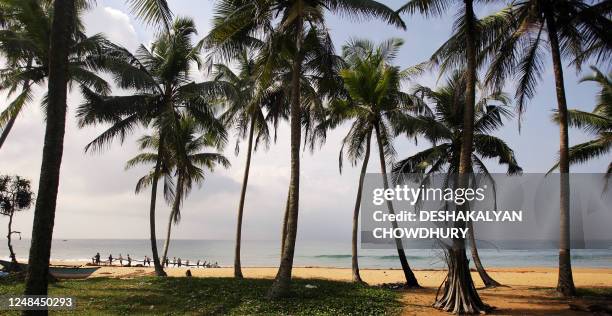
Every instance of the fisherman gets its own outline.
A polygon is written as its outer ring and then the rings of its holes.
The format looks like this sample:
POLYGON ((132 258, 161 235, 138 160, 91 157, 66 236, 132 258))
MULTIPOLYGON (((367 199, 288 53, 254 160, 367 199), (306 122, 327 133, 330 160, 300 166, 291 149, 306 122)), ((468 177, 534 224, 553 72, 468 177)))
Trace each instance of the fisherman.
POLYGON ((182 264, 181 258, 179 257, 177 261, 178 267, 180 268, 182 264))
POLYGON ((146 256, 147 265, 150 267, 151 265, 151 261, 150 257, 146 256))
POLYGON ((121 267, 123 267, 122 261, 123 263, 123 258, 120 252, 118 259, 121 267))
POLYGON ((113 259, 112 254, 109 254, 108 261, 109 261, 109 265, 112 265, 113 259))
POLYGON ((165 258, 165 266, 168 267, 169 265, 169 258, 165 258))
POLYGON ((189 264, 189 259, 186 259, 185 266, 187 266, 188 268, 189 264))
POLYGON ((172 263, 174 268, 176 265, 176 257, 173 257, 172 263))
POLYGON ((94 264, 99 265, 100 265, 100 254, 101 253, 97 252, 94 258, 94 262, 95 260, 94 264))
POLYGON ((127 254, 127 259, 128 263, 127 266, 130 267, 131 267, 131 264, 132 260, 129 254, 127 254))
POLYGON ((201 267, 200 266, 200 260, 197 260, 196 265, 197 268, 201 267))

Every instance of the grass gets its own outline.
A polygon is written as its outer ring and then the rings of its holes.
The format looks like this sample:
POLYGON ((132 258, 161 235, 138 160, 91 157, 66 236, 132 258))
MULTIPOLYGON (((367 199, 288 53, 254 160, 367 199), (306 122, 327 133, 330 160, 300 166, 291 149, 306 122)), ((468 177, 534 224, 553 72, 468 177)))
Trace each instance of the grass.
MULTIPOLYGON (((336 281, 295 279, 293 283, 293 295, 288 298, 273 301, 266 299, 265 295, 273 280, 259 279, 236 280, 232 278, 165 278, 143 277, 132 279, 95 278, 86 280, 64 281, 49 285, 49 296, 72 296, 76 298, 76 310, 70 311, 54 312, 58 314, 101 315, 133 315, 137 314, 174 315, 353 315, 395 315, 401 312, 401 304, 398 300, 399 294, 389 290, 336 281)), ((23 282, 3 281, 0 285, 0 295, 21 295, 23 288, 23 282)), ((7 315, 18 315, 18 311, 13 311, 7 315)))

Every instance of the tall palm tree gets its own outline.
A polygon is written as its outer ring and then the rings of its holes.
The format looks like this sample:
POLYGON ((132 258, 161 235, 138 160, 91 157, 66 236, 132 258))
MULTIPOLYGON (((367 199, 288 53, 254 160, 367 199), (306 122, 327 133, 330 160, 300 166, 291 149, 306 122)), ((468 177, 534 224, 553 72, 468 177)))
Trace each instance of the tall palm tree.
MULTIPOLYGON (((46 113, 46 127, 40 178, 34 217, 25 290, 25 295, 46 295, 48 288, 47 278, 59 181, 65 129, 67 104, 66 105, 69 67, 70 39, 75 27, 75 21, 77 16, 76 5, 86 5, 89 1, 61 0, 54 0, 53 5, 54 14, 49 32, 50 36, 49 55, 48 102, 46 113)), ((165 0, 129 0, 140 15, 151 23, 157 23, 168 20, 170 13, 165 0)), ((24 314, 47 314, 47 311, 25 311, 24 314)))
MULTIPOLYGON (((414 119, 410 116, 426 110, 414 104, 410 96, 401 91, 401 82, 408 73, 391 64, 403 43, 402 40, 393 38, 377 45, 367 40, 359 39, 352 40, 343 46, 343 56, 347 65, 340 72, 347 98, 332 100, 328 109, 328 117, 318 127, 316 136, 325 139, 326 131, 346 122, 352 122, 351 127, 342 142, 339 162, 341 171, 344 151, 353 165, 363 158, 353 216, 352 243, 352 277, 354 282, 363 282, 360 275, 358 263, 358 222, 363 183, 370 156, 371 138, 375 135, 378 149, 381 171, 385 188, 388 187, 386 166, 394 161, 396 152, 393 147, 392 140, 397 131, 410 129, 409 125, 414 119)), ((395 239, 397 249, 407 285, 413 287, 418 286, 418 282, 408 263, 401 239, 395 239)), ((392 204, 388 203, 388 213, 395 213, 392 204)), ((397 223, 393 220, 392 225, 396 227, 397 223)))
MULTIPOLYGON (((444 49, 447 43, 431 57, 433 62, 442 62, 443 70, 453 70, 445 67, 454 63, 462 64, 465 70, 466 90, 465 110, 463 112, 463 131, 458 170, 458 187, 463 188, 468 186, 468 178, 472 169, 471 160, 473 150, 476 85, 480 37, 482 34, 479 23, 474 11, 474 0, 411 0, 397 11, 413 14, 418 12, 426 16, 439 16, 443 14, 454 5, 461 7, 454 26, 455 32, 459 34, 462 39, 462 50, 452 52, 456 58, 450 58, 444 49)), ((435 307, 447 311, 455 313, 476 313, 487 310, 488 306, 482 302, 474 286, 469 269, 469 265, 465 250, 465 241, 461 239, 455 239, 452 246, 448 251, 447 262, 449 270, 441 296, 436 299, 435 307)), ((458 211, 465 212, 466 208, 462 206, 458 211)), ((465 223, 456 223, 460 226, 465 226, 465 223)))
MULTIPOLYGON (((569 164, 584 163, 588 161, 602 156, 608 153, 612 148, 612 74, 605 75, 595 67, 591 67, 594 73, 582 78, 580 82, 596 82, 600 87, 600 91, 597 96, 597 102, 592 112, 588 112, 572 109, 568 110, 568 126, 582 129, 588 133, 593 135, 595 138, 589 141, 569 147, 569 164)), ((607 180, 612 174, 612 162, 607 167, 606 176, 607 180)), ((554 121, 559 122, 559 116, 555 112, 554 121)), ((559 167, 558 161, 549 172, 559 167)))
MULTIPOLYGON (((126 50, 112 52, 106 55, 105 66, 115 77, 116 84, 121 88, 132 90, 135 94, 124 96, 102 96, 87 89, 84 90, 86 101, 78 110, 78 115, 81 119, 81 126, 109 122, 112 126, 86 146, 86 150, 100 150, 117 137, 122 141, 138 125, 154 129, 159 136, 158 155, 154 172, 154 177, 159 177, 162 164, 162 157, 161 153, 170 137, 178 135, 175 131, 179 128, 180 119, 185 116, 193 116, 200 126, 210 132, 215 132, 222 140, 227 137, 224 126, 215 116, 215 109, 209 102, 220 92, 231 93, 231 89, 224 89, 224 85, 208 82, 198 83, 191 81, 191 72, 194 65, 201 65, 199 53, 201 46, 192 44, 192 37, 196 34, 195 23, 189 18, 179 18, 174 21, 171 31, 160 34, 153 44, 151 51, 142 44, 134 55, 126 50)), ((161 276, 165 275, 158 256, 155 227, 155 215, 157 188, 157 180, 151 183, 151 198, 149 211, 151 246, 157 275, 161 276)), ((181 143, 177 140, 172 140, 169 147, 181 143)))
POLYGON ((282 39, 283 48, 291 60, 290 111, 290 146, 291 158, 288 211, 286 229, 283 229, 283 246, 280 265, 276 278, 268 294, 273 299, 289 294, 295 246, 299 205, 299 183, 301 132, 301 76, 303 72, 304 60, 303 44, 309 28, 314 27, 324 29, 324 13, 327 9, 332 12, 339 12, 355 16, 374 16, 383 18, 393 24, 404 27, 403 23, 396 13, 380 3, 370 0, 353 1, 343 0, 273 0, 265 1, 225 0, 219 2, 217 6, 219 14, 218 23, 211 32, 211 38, 225 50, 230 50, 240 45, 232 41, 236 34, 255 34, 260 31, 282 39))
MULTIPOLYGON (((180 207, 195 184, 201 184, 205 179, 205 168, 212 172, 217 165, 228 168, 231 164, 222 154, 216 153, 202 152, 207 147, 213 147, 219 149, 226 143, 224 137, 220 137, 213 132, 198 135, 201 126, 191 117, 187 116, 182 118, 176 131, 177 135, 168 135, 169 139, 163 142, 167 148, 162 151, 162 165, 161 169, 165 179, 164 184, 165 197, 172 204, 162 256, 162 262, 166 260, 169 247, 172 224, 178 224, 181 218, 180 207), (176 181, 172 181, 172 177, 176 177, 176 181)), ((131 168, 143 164, 150 164, 155 165, 159 155, 155 152, 151 151, 138 154, 127 162, 126 168, 131 168)), ((139 140, 141 150, 157 150, 160 143, 159 136, 146 135, 139 140)), ((152 184, 155 178, 154 167, 150 173, 140 179, 137 184, 135 191, 139 192, 144 188, 152 184)))
MULTIPOLYGON (((462 72, 455 72, 447 81, 445 85, 434 90, 423 86, 416 86, 413 93, 421 102, 433 104, 434 116, 421 116, 416 130, 432 142, 432 147, 400 161, 395 164, 392 171, 397 183, 401 178, 403 174, 423 174, 425 179, 429 178, 436 174, 446 174, 446 178, 442 183, 453 183, 449 176, 457 173, 459 164, 459 155, 462 137, 462 121, 465 99, 463 94, 465 90, 465 81, 462 72)), ((476 170, 476 174, 481 175, 494 187, 494 181, 483 161, 485 159, 498 159, 499 163, 508 166, 508 174, 516 174, 522 171, 516 160, 513 150, 502 140, 490 134, 503 126, 504 119, 512 117, 512 112, 508 109, 509 99, 505 94, 496 92, 486 95, 484 89, 478 89, 479 98, 476 103, 472 163, 476 170)), ((470 249, 474 263, 481 278, 487 288, 501 285, 488 275, 481 262, 476 245, 473 228, 469 228, 470 249)))
POLYGON ((516 92, 519 108, 522 111, 527 100, 534 96, 537 83, 540 79, 543 71, 545 50, 550 49, 555 80, 560 142, 559 158, 560 184, 560 219, 561 225, 559 247, 559 273, 557 291, 566 296, 572 296, 576 293, 572 274, 570 248, 570 218, 569 209, 570 205, 569 168, 570 163, 568 126, 569 121, 563 71, 563 58, 566 58, 578 67, 586 60, 593 58, 600 61, 607 62, 612 51, 612 38, 608 35, 612 24, 609 18, 612 8, 606 1, 592 4, 592 1, 556 0, 526 0, 513 3, 510 9, 511 13, 505 24, 498 28, 499 40, 491 46, 490 54, 493 61, 487 77, 487 82, 499 87, 504 85, 510 75, 518 78, 516 92), (544 40, 547 34, 548 41, 544 40))
POLYGON ((252 154, 262 142, 266 147, 270 140, 270 124, 276 127, 280 119, 286 118, 287 105, 284 87, 274 80, 271 85, 258 80, 261 67, 257 63, 254 54, 245 49, 233 59, 238 65, 238 72, 234 72, 231 68, 224 64, 215 64, 213 74, 217 81, 224 82, 232 87, 236 93, 230 98, 226 98, 227 108, 221 119, 229 126, 235 126, 238 133, 236 145, 236 153, 239 153, 239 140, 247 137, 247 149, 245 167, 238 209, 236 232, 236 239, 234 259, 234 276, 242 279, 241 262, 241 242, 243 215, 252 154))

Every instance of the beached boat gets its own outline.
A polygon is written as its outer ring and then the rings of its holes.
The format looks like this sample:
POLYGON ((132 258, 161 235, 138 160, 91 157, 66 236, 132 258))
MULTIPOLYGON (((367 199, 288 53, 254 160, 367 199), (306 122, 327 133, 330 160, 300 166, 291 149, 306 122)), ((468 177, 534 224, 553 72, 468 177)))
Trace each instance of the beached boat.
MULTIPOLYGON (((70 266, 50 266, 49 269, 50 274, 59 279, 83 279, 88 277, 96 271, 100 267, 92 267, 70 266)), ((11 263, 10 261, 0 260, 0 264, 4 267, 8 267, 11 263)), ((23 270, 27 270, 27 264, 22 263, 18 263, 23 270)))

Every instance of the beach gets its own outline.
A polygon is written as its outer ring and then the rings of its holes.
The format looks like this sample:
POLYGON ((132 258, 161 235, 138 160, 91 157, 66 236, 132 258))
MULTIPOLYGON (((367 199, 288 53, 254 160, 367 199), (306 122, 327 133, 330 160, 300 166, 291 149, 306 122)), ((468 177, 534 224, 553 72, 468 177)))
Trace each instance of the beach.
MULTIPOLYGON (((505 286, 485 290, 477 273, 473 272, 472 276, 485 303, 495 307, 495 314, 510 315, 543 315, 547 314, 568 315, 589 315, 589 313, 571 310, 569 304, 580 306, 599 302, 584 295, 578 299, 565 300, 557 296, 554 290, 557 280, 557 269, 546 267, 516 267, 514 268, 488 268, 490 275, 505 286)), ((414 270, 422 289, 401 290, 401 301, 403 305, 402 315, 448 315, 431 308, 438 287, 445 277, 445 271, 434 269, 414 270)), ((574 268, 573 273, 575 285, 579 288, 609 293, 612 286, 612 268, 574 268)), ((351 281, 351 270, 347 268, 313 267, 294 267, 293 272, 294 278, 311 279, 324 279, 338 281, 351 281)), ((153 268, 145 267, 114 267, 102 267, 90 277, 94 278, 107 277, 111 278, 128 279, 154 275, 153 268)), ((361 269, 361 275, 365 282, 374 286, 390 283, 401 283, 403 279, 403 271, 396 269, 361 269)), ((233 267, 213 268, 191 268, 192 277, 205 278, 233 278, 233 267)), ((278 268, 270 267, 242 268, 245 278, 270 279, 275 276, 278 268)), ((166 268, 169 277, 184 277, 188 268, 166 268)), ((54 263, 63 265, 82 264, 82 262, 59 261, 54 263)))

